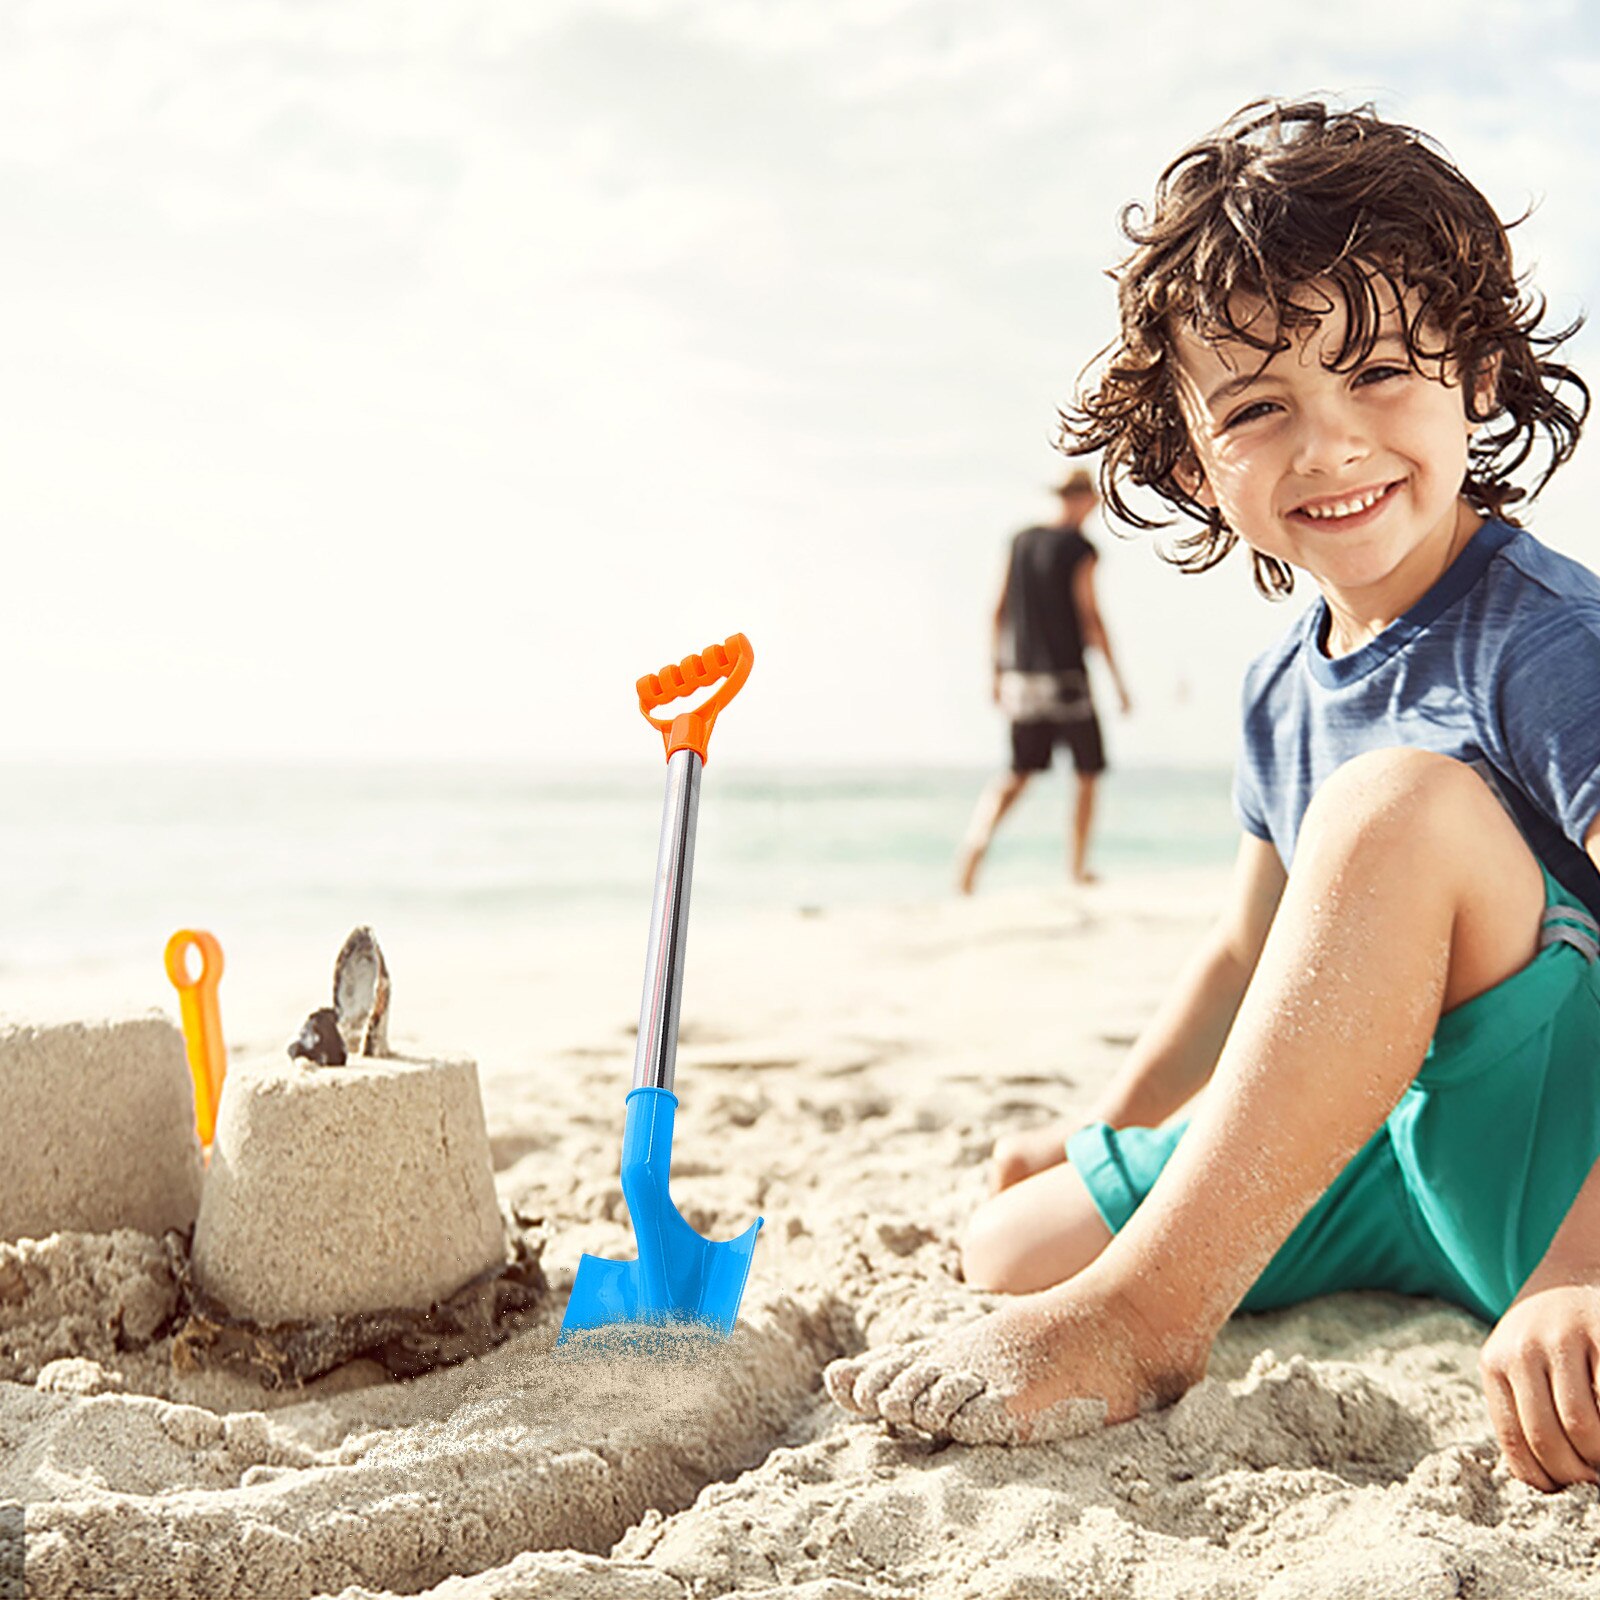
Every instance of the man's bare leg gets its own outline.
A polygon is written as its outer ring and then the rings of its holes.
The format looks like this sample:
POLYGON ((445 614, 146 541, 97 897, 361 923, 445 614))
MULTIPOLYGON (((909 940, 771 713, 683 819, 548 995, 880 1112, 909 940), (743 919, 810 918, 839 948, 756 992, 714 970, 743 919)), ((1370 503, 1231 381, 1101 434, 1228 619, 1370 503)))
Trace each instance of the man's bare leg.
POLYGON ((1098 774, 1078 774, 1076 781, 1076 791, 1072 827, 1071 868, 1073 881, 1077 883, 1091 883, 1097 880, 1087 869, 1087 852, 1092 827, 1098 783, 1098 774))
POLYGON ((1029 774, 1008 771, 995 780, 980 798, 969 827, 958 863, 957 887, 961 894, 970 894, 974 891, 978 871, 998 824, 1020 796, 1029 781, 1029 774))
POLYGON ((1395 1105, 1422 1062, 1439 1015, 1504 980, 1534 957, 1544 897, 1542 875, 1521 837, 1482 781, 1461 764, 1420 751, 1382 751, 1351 761, 1325 784, 1307 814, 1283 900, 1211 1085, 1165 1171, 1124 1229, 1075 1278, 1011 1304, 944 1338, 835 1362, 825 1375, 830 1394, 845 1407, 962 1440, 1018 1442, 1082 1427, 1073 1399, 1098 1401, 1103 1421, 1122 1421, 1175 1396, 1202 1376, 1215 1335, 1295 1225, 1395 1105))

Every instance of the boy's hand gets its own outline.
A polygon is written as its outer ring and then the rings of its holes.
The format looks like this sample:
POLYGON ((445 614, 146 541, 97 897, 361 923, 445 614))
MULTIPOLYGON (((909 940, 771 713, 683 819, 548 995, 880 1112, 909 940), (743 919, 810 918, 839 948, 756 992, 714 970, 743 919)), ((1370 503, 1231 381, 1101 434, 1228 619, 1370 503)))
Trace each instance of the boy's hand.
POLYGON ((989 1194, 997 1194, 1028 1177, 1066 1160, 1065 1146, 1067 1139, 1085 1123, 1080 1120, 1058 1122, 1024 1132, 1004 1135, 996 1141, 988 1168, 989 1194))
POLYGON ((1514 1475, 1547 1492, 1576 1482, 1600 1482, 1600 1404, 1596 1395, 1596 1375, 1600 1360, 1600 1286, 1568 1283, 1541 1289, 1512 1304, 1483 1346, 1479 1366, 1488 1407, 1501 1448, 1514 1475))

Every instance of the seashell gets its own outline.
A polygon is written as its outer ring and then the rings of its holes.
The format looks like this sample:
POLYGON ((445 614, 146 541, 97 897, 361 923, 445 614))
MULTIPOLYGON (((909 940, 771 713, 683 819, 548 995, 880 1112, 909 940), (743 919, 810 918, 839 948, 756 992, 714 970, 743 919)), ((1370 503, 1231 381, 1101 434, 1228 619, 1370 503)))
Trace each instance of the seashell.
POLYGON ((387 1040, 387 1022, 391 985, 382 954, 371 928, 363 924, 350 933, 335 962, 333 994, 338 1031, 350 1056, 387 1057, 391 1055, 387 1040))
POLYGON ((331 1008, 322 1008, 309 1015, 300 1033, 288 1046, 288 1054, 291 1059, 305 1059, 320 1066, 338 1066, 346 1064, 347 1054, 338 1026, 335 1011, 331 1008))

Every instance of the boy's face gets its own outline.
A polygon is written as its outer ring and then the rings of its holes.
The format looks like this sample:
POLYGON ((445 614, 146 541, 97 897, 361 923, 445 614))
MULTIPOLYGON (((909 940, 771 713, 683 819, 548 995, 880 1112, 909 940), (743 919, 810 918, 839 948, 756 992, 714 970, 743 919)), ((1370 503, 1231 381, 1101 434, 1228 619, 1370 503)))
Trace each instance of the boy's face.
POLYGON ((1463 391, 1450 365, 1411 368, 1393 296, 1383 310, 1378 340, 1368 358, 1350 371, 1332 371, 1347 319, 1341 297, 1331 285, 1312 284, 1311 293, 1326 290, 1331 309, 1318 323, 1290 333, 1291 345, 1262 366, 1262 352, 1239 342, 1211 344, 1182 329, 1177 336, 1180 398, 1198 470, 1193 493, 1201 505, 1215 506, 1248 546, 1308 572, 1332 603, 1388 621, 1420 597, 1454 556, 1467 508, 1460 498, 1470 434, 1463 391))

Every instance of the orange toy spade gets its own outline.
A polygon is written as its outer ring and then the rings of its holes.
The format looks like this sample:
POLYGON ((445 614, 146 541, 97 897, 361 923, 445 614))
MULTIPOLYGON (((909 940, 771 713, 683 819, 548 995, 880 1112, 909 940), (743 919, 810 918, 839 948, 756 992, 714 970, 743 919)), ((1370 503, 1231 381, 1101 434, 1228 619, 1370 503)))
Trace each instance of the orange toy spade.
POLYGON ((226 1072, 226 1053, 216 992, 223 970, 223 955, 216 937, 202 930, 183 929, 173 934, 165 949, 166 974, 179 992, 181 1018, 189 1066, 194 1083, 197 1132, 203 1147, 210 1147, 214 1137, 217 1109, 226 1072), (201 965, 198 977, 192 976, 188 965, 191 948, 199 953, 201 965))
POLYGON ((667 1322, 696 1325, 723 1335, 731 1334, 746 1284, 761 1219, 735 1239, 717 1242, 704 1238, 679 1214, 668 1193, 675 1112, 678 1104, 673 1085, 700 778, 715 720, 747 678, 754 656, 747 638, 739 634, 637 681, 640 710, 663 738, 667 757, 667 784, 632 1090, 627 1097, 620 1181, 635 1236, 637 1260, 619 1261, 586 1254, 581 1258, 559 1337, 616 1323, 667 1322), (721 687, 697 708, 665 722, 650 712, 721 681, 721 687))

